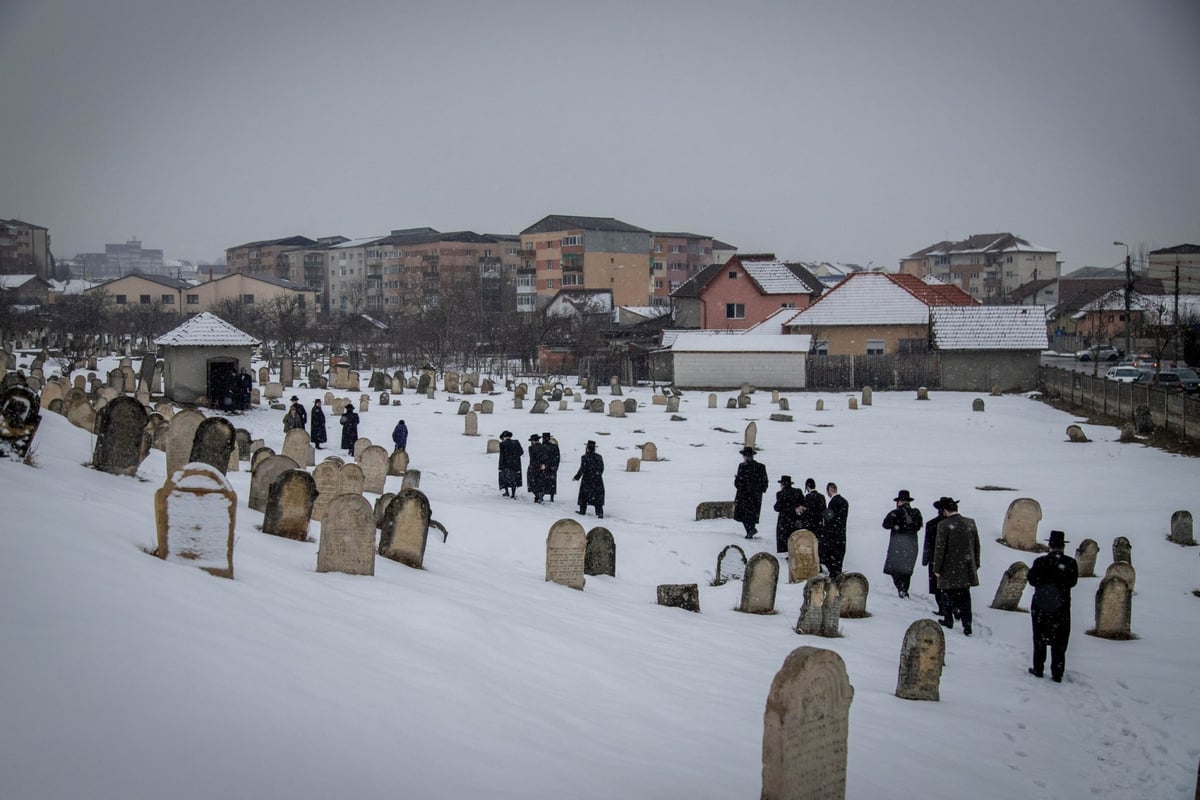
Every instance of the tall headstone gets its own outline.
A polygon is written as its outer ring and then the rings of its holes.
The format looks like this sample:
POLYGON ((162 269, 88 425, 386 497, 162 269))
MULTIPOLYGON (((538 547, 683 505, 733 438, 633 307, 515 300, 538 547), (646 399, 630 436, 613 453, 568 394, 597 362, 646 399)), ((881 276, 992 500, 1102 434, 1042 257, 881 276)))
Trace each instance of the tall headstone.
POLYGON ((365 477, 361 466, 356 463, 345 463, 339 467, 339 481, 337 494, 363 494, 365 477))
POLYGON ((1098 544, 1092 539, 1088 538, 1083 540, 1077 548, 1075 556, 1078 566, 1078 574, 1080 578, 1089 577, 1095 577, 1095 567, 1099 549, 1098 544))
POLYGON ((586 539, 584 569, 585 575, 604 575, 615 576, 615 561, 616 557, 615 542, 611 532, 607 528, 597 527, 587 532, 586 539))
POLYGON ((265 512, 270 488, 276 477, 283 472, 289 469, 300 469, 299 465, 289 457, 282 455, 271 455, 261 461, 254 469, 252 473, 248 501, 248 507, 253 510, 265 512))
POLYGON ((390 522, 381 532, 378 554, 416 569, 422 569, 431 515, 429 501, 423 493, 416 489, 402 489, 391 502, 387 512, 390 522))
POLYGON ((363 491, 379 494, 383 493, 388 471, 389 455, 386 449, 378 445, 372 445, 364 449, 358 461, 363 473, 363 491))
POLYGON ((869 593, 869 583, 866 577, 860 573, 854 572, 843 572, 833 581, 841 596, 841 617, 851 619, 865 618, 871 615, 867 610, 867 601, 869 593))
POLYGON ((1028 567, 1023 561, 1013 562, 1005 572, 995 594, 990 607, 997 610, 1014 611, 1020 611, 1019 604, 1027 583, 1028 567))
MULTIPOLYGON (((119 475, 134 475, 149 452, 151 442, 146 430, 148 416, 144 406, 133 398, 119 396, 108 403, 97 414, 95 428, 97 438, 92 461, 94 467, 101 471, 119 475)), ((30 407, 36 410, 35 401, 30 407)))
POLYGON ((269 487, 262 529, 264 533, 301 541, 307 540, 309 524, 317 491, 313 476, 303 469, 288 469, 277 475, 269 487))
POLYGON ((679 412, 680 398, 674 395, 667 398, 665 412, 674 414, 679 412))
POLYGON ((714 393, 710 393, 708 396, 708 409, 716 409, 718 401, 717 395, 714 393))
POLYGON ((815 534, 810 531, 801 529, 794 531, 789 535, 787 544, 788 566, 788 583, 801 583, 816 575, 820 572, 820 562, 819 545, 815 534))
POLYGON ((332 501, 338 494, 340 479, 339 473, 341 464, 326 460, 316 466, 312 474, 314 481, 316 495, 311 515, 312 520, 323 521, 324 513, 332 501))
POLYGON ((1130 591, 1133 592, 1136 586, 1136 571, 1132 565, 1127 562, 1121 561, 1111 563, 1105 573, 1104 577, 1118 576, 1122 578, 1128 586, 1130 591))
POLYGON ((464 423, 464 436, 475 437, 479 435, 478 424, 478 414, 474 411, 468 411, 465 416, 464 423))
POLYGON ((775 603, 780 567, 778 559, 772 554, 767 552, 760 552, 750 557, 746 565, 740 603, 736 610, 744 613, 763 614, 775 614, 775 603))
POLYGON ((1034 551, 1038 550, 1037 535, 1038 525, 1042 517, 1042 510, 1037 500, 1025 497, 1013 500, 1006 511, 1002 531, 1002 539, 1007 546, 1024 551, 1034 551))
POLYGON ((1132 639, 1131 620, 1132 589, 1122 577, 1112 575, 1102 580, 1096 594, 1095 607, 1096 622, 1092 634, 1100 638, 1117 639, 1132 639))
POLYGON ((789 654, 772 682, 765 708, 762 763, 762 800, 834 800, 845 797, 850 706, 854 693, 842 659, 835 651, 801 646, 789 654))
POLYGON ((209 464, 224 474, 227 470, 231 455, 234 451, 235 445, 234 439, 235 433, 233 425, 222 416, 203 419, 196 428, 188 461, 209 464))
POLYGON ((156 556, 165 560, 188 564, 220 577, 233 578, 233 550, 237 497, 220 471, 206 464, 188 464, 170 475, 155 495, 155 510, 157 530, 156 556))
POLYGON ((172 474, 189 461, 195 438, 195 432, 205 417, 199 412, 193 409, 185 409, 174 415, 171 420, 167 438, 166 461, 168 475, 172 474))
POLYGON ((836 583, 827 579, 827 586, 824 599, 822 604, 821 635, 827 637, 836 637, 840 636, 839 626, 841 613, 842 601, 840 591, 836 583))
POLYGON ((1118 536, 1113 539, 1112 546, 1112 560, 1115 562, 1126 562, 1132 564, 1132 550, 1130 540, 1124 536, 1118 536))
POLYGON ((756 422, 752 421, 747 424, 745 429, 743 447, 756 448, 757 430, 757 426, 756 422))
POLYGON ((1171 514, 1169 540, 1180 545, 1191 546, 1196 543, 1193 536, 1193 518, 1191 512, 1187 510, 1177 510, 1171 514))
MULTIPOLYGON (((13 384, 0 391, 0 457, 22 460, 27 456, 41 419, 38 395, 27 387, 13 384)), ((143 408, 142 427, 144 427, 145 412, 143 408)), ((120 470, 117 474, 132 474, 132 472, 126 473, 120 470)), ((94 458, 93 462, 99 468, 98 462, 94 458)), ((137 430, 140 438, 141 427, 137 430)), ((139 447, 142 441, 138 438, 139 447)), ((136 471, 136 463, 132 470, 136 471)))
POLYGON ((238 427, 235 431, 235 446, 237 450, 239 460, 244 461, 249 461, 251 454, 251 450, 250 446, 252 439, 251 435, 248 430, 238 427))
POLYGON ((925 701, 940 701, 940 679, 944 663, 945 641, 942 626, 932 619, 918 619, 908 627, 902 643, 896 692, 896 696, 902 699, 925 701))
POLYGON ((546 541, 546 563, 545 580, 555 582, 576 589, 583 590, 585 583, 586 537, 583 526, 571 519, 560 519, 551 526, 546 541))
POLYGON ((370 503, 360 495, 340 495, 329 501, 321 525, 316 568, 317 573, 340 572, 357 575, 373 575, 375 554, 375 523, 370 503))
POLYGON ((871 386, 864 386, 862 389, 862 398, 861 403, 864 407, 873 405, 873 390, 871 386))
POLYGON ((388 475, 393 476, 402 476, 408 468, 409 462, 409 457, 405 449, 395 450, 389 455, 388 471, 388 475))
POLYGON ((298 464, 305 468, 315 461, 315 455, 308 432, 302 428, 295 428, 285 433, 282 454, 291 458, 298 464))
POLYGON ((821 635, 824 628, 824 607, 827 594, 830 588, 830 580, 822 575, 817 575, 808 579, 805 584, 802 607, 795 628, 796 633, 804 635, 821 635))

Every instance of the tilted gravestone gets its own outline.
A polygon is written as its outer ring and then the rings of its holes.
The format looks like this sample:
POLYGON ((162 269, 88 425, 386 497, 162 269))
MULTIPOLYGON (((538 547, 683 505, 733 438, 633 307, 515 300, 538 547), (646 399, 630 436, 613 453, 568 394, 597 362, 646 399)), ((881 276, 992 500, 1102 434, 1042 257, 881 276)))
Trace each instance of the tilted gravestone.
POLYGON ((1192 546, 1196 544, 1193 535, 1193 518, 1191 512, 1187 510, 1177 510, 1171 515, 1169 540, 1176 544, 1187 546, 1192 546))
POLYGON ((1116 536, 1112 543, 1112 560, 1115 562, 1123 562, 1132 563, 1132 550, 1130 540, 1124 536, 1116 536))
POLYGON ((1131 616, 1132 588, 1119 575, 1110 575, 1102 580, 1098 589, 1095 602, 1095 628, 1088 633, 1101 638, 1124 640, 1133 638, 1131 630, 1131 616))
POLYGON ((765 708, 762 756, 762 786, 760 795, 763 800, 828 800, 845 797, 850 706, 854 693, 842 659, 835 651, 801 646, 789 654, 772 682, 765 708))
POLYGON ((328 503, 325 516, 321 523, 316 569, 317 573, 340 572, 356 575, 373 575, 375 554, 375 528, 372 510, 368 501, 360 495, 338 495, 328 503))
POLYGON ((195 432, 205 417, 199 412, 193 409, 186 409, 173 416, 167 436, 166 462, 168 476, 176 471, 189 461, 195 438, 195 432))
POLYGON ((388 476, 401 476, 407 471, 409 464, 409 457, 405 449, 395 450, 389 455, 388 472, 388 476))
POLYGON ((615 576, 615 541, 610 531, 603 527, 596 527, 587 532, 586 536, 584 570, 585 575, 604 575, 615 576))
POLYGON ((457 415, 461 416, 465 416, 470 412, 471 408, 470 402, 466 400, 462 400, 458 405, 457 411, 457 415))
POLYGON ((373 445, 364 449, 357 462, 363 473, 363 491, 378 494, 383 493, 388 472, 389 454, 386 449, 378 445, 373 445))
POLYGON ((546 541, 546 563, 545 580, 555 582, 571 588, 582 590, 585 584, 586 536, 582 525, 571 519, 560 519, 551 526, 546 541))
POLYGON ((661 584, 656 587, 657 605, 681 608, 688 611, 700 613, 700 603, 698 585, 694 584, 661 584))
POLYGON ((737 611, 756 614, 775 614, 775 603, 780 567, 778 559, 770 553, 760 552, 750 557, 746 565, 740 602, 737 611))
POLYGON ((801 583, 816 575, 820 572, 819 547, 815 534, 810 531, 801 529, 794 531, 789 535, 787 545, 788 567, 788 583, 801 583))
POLYGON ((222 474, 208 464, 192 463, 171 474, 155 494, 155 510, 157 530, 157 545, 155 553, 160 559, 188 564, 220 577, 233 578, 233 550, 237 497, 222 474))
POLYGON ((1087 577, 1095 577, 1095 566, 1098 554, 1099 547, 1096 541, 1089 538, 1083 540, 1078 547, 1075 555, 1078 565, 1078 574, 1080 578, 1087 577))
POLYGON ((340 483, 339 471, 342 465, 326 459, 314 469, 312 475, 314 480, 316 495, 311 515, 312 520, 322 521, 326 510, 333 499, 337 496, 340 483))
POLYGON ((990 607, 997 610, 1014 611, 1021 611, 1019 604, 1026 585, 1029 568, 1023 561, 1013 562, 1005 572, 997 589, 990 607))
POLYGON ((234 451, 235 445, 234 437, 235 433, 233 425, 223 417, 205 418, 196 428, 188 462, 209 464, 224 474, 227 470, 231 455, 234 451))
POLYGON ((1076 424, 1071 424, 1066 429, 1066 434, 1069 442, 1076 443, 1088 443, 1090 441, 1080 426, 1076 424))
POLYGON ((390 503, 386 515, 391 521, 381 530, 378 554, 384 557, 416 569, 422 569, 431 514, 428 498, 417 489, 402 489, 390 503))
POLYGON ((40 408, 37 394, 25 386, 13 384, 0 391, 0 457, 22 460, 26 457, 41 420, 40 408))
POLYGON ((1122 578, 1128 586, 1131 592, 1135 591, 1136 579, 1136 571, 1132 565, 1127 562, 1121 561, 1111 563, 1105 573, 1105 578, 1115 575, 1122 578))
POLYGON ((726 545, 719 554, 717 561, 715 575, 712 585, 719 586, 731 579, 741 580, 747 566, 747 559, 744 551, 739 545, 726 545), (740 562, 737 567, 728 570, 724 569, 724 561, 731 550, 740 557, 740 562))
POLYGON ((817 575, 807 580, 804 590, 802 607, 795 628, 796 633, 804 635, 821 635, 824 629, 824 607, 826 595, 830 588, 830 581, 825 576, 817 575))
POLYGON ((97 415, 96 428, 97 439, 93 455, 93 466, 100 471, 120 475, 134 475, 150 450, 150 437, 145 431, 148 415, 143 405, 132 398, 122 396, 116 398, 104 406, 97 415))
POLYGON ((896 691, 896 696, 902 699, 924 701, 940 701, 940 679, 944 663, 945 641, 942 626, 932 619, 918 619, 908 627, 902 643, 896 691))
POLYGON ((1038 525, 1043 516, 1039 502, 1032 498, 1018 498, 1011 502, 1005 514, 1002 531, 1002 542, 1010 547, 1025 551, 1037 551, 1039 547, 1037 540, 1038 525))
POLYGON ((261 461, 254 469, 252 473, 248 501, 248 507, 253 510, 265 512, 270 486, 278 475, 288 469, 300 469, 299 465, 289 457, 281 455, 271 455, 261 461))
POLYGON ((308 528, 317 491, 313 476, 303 469, 288 469, 277 475, 269 487, 262 529, 264 533, 305 542, 308 535, 308 528))
POLYGON ((833 581, 841 596, 841 617, 853 619, 864 618, 871 616, 867 610, 867 601, 869 593, 869 583, 866 577, 860 573, 854 572, 843 572, 833 581))

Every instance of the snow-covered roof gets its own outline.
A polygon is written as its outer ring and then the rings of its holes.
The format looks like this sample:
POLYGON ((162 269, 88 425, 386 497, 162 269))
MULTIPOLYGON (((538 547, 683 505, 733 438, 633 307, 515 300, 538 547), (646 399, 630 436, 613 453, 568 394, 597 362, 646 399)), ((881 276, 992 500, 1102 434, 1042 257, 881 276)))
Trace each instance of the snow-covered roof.
POLYGON ((177 327, 154 340, 155 345, 170 346, 256 346, 261 342, 209 312, 203 312, 193 317, 177 327))
MULTIPOLYGON (((1130 306, 1132 310, 1155 314, 1162 324, 1174 324, 1174 315, 1176 298, 1172 295, 1152 295, 1135 292, 1130 295, 1130 306)), ((1124 311, 1124 290, 1116 289, 1104 294, 1083 306, 1072 318, 1077 320, 1086 317, 1088 313, 1099 311, 1124 311)), ((1182 295, 1178 298, 1180 318, 1193 319, 1200 318, 1200 295, 1182 295)))
POLYGON ((783 335, 782 326, 798 314, 799 310, 795 308, 780 308, 764 319, 744 331, 745 335, 783 335))
POLYGON ((4 274, 0 276, 0 289, 14 289, 22 286, 32 280, 36 279, 38 276, 34 274, 4 274))
POLYGON ((98 286, 101 282, 77 278, 74 278, 68 281, 63 281, 50 279, 51 291, 65 295, 80 294, 89 289, 98 286))
POLYGON ((621 310, 644 317, 648 319, 654 319, 669 314, 671 310, 669 306, 622 306, 621 310))
POLYGON ((678 337, 683 334, 692 333, 703 335, 715 335, 728 333, 726 331, 711 329, 664 329, 661 333, 661 347, 665 349, 670 349, 678 337))
POLYGON ((721 335, 711 335, 700 332, 686 332, 678 335, 670 349, 674 352, 799 352, 806 353, 810 350, 812 336, 806 334, 767 336, 749 336, 739 333, 729 333, 721 335))
POLYGON ((804 328, 814 325, 861 325, 926 324, 930 307, 892 280, 893 275, 859 272, 847 277, 836 287, 807 308, 799 312, 787 325, 792 328, 804 328))
POLYGON ((929 311, 934 346, 940 350, 1045 350, 1048 346, 1046 327, 1046 309, 1040 305, 1024 306, 934 306, 929 311))
POLYGON ((755 261, 747 260, 740 263, 746 272, 759 286, 764 294, 810 294, 813 290, 790 269, 784 262, 776 260, 770 261, 755 261))

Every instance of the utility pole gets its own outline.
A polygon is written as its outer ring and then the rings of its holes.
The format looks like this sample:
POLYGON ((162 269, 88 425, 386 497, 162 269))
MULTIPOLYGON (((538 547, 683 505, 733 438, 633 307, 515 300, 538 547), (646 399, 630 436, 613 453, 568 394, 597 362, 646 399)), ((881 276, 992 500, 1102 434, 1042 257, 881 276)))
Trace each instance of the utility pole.
POLYGON ((1125 313, 1125 354, 1128 355, 1131 351, 1131 295, 1133 288, 1133 278, 1131 264, 1131 255, 1128 245, 1119 241, 1114 241, 1112 245, 1125 247, 1126 252, 1125 263, 1124 309, 1125 313))

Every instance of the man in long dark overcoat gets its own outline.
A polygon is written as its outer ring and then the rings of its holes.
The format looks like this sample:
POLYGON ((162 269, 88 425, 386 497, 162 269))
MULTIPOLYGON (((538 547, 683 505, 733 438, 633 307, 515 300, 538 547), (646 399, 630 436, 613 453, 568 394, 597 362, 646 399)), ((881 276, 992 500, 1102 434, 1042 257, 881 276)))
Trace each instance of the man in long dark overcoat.
POLYGON ((498 485, 505 497, 516 498, 515 490, 522 485, 522 476, 521 459, 524 454, 524 448, 513 438, 513 434, 506 430, 501 433, 500 437, 498 467, 498 485))
POLYGON ((737 470, 734 481, 736 491, 734 503, 733 518, 744 525, 746 539, 751 539, 755 537, 761 512, 762 496, 770 485, 765 467, 754 459, 755 451, 750 447, 745 447, 740 451, 743 459, 737 470))
POLYGON ((1033 633, 1033 665, 1028 671, 1037 677, 1043 677, 1047 645, 1050 649, 1052 681, 1062 682, 1065 670, 1065 655, 1068 644, 1071 624, 1070 605, 1070 591, 1078 581, 1078 565, 1075 559, 1065 554, 1065 532, 1056 530, 1051 532, 1048 543, 1051 552, 1036 559, 1028 573, 1028 582, 1034 589, 1031 610, 1033 633))
POLYGON ((803 507, 799 516, 800 527, 813 533, 820 543, 822 539, 827 504, 825 497, 816 487, 815 479, 811 477, 805 480, 803 507))
POLYGON ((315 399, 313 405, 310 415, 310 440, 316 449, 322 449, 321 444, 327 441, 327 437, 326 422, 320 399, 315 399))
POLYGON ((528 458, 528 463, 526 475, 526 483, 527 489, 534 497, 534 502, 539 504, 543 502, 544 486, 543 478, 544 464, 543 456, 544 452, 540 434, 532 434, 527 448, 528 458))
POLYGON ((557 491, 557 475, 561 460, 561 454, 559 446, 549 432, 543 432, 542 437, 542 461, 544 465, 542 472, 542 486, 544 494, 549 497, 550 502, 554 502, 557 491))
POLYGON ((790 535, 795 531, 801 529, 799 509, 803 501, 803 492, 798 488, 793 486, 792 478, 785 474, 779 481, 781 488, 777 493, 773 509, 778 513, 776 533, 776 552, 781 553, 787 552, 787 545, 790 535))
POLYGON ((578 497, 578 514, 586 516, 588 505, 594 506, 598 518, 603 518, 603 511, 605 500, 605 487, 603 479, 604 465, 603 459, 596 451, 596 442, 589 440, 586 444, 584 454, 581 458, 580 466, 572 480, 580 482, 578 497))
POLYGON ((970 588, 979 585, 978 570, 980 563, 980 541, 975 520, 958 514, 958 502, 951 498, 942 498, 942 510, 946 517, 938 525, 934 557, 934 572, 938 579, 939 588, 943 593, 947 604, 940 624, 947 628, 952 628, 955 617, 962 622, 964 635, 970 636, 972 632, 972 606, 970 588))
POLYGON ((923 525, 923 519, 919 510, 911 507, 912 497, 907 489, 900 491, 894 501, 896 505, 884 518, 881 526, 891 530, 883 573, 891 576, 900 598, 907 598, 919 548, 918 535, 923 525))

